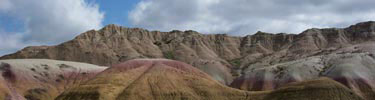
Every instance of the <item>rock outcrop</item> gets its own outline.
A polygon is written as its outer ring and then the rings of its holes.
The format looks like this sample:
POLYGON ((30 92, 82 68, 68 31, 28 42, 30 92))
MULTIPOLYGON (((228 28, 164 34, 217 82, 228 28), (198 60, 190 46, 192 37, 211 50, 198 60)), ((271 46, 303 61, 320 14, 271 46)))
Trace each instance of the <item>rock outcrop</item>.
POLYGON ((100 65, 110 65, 129 60, 139 58, 164 58, 177 60, 196 65, 203 69, 211 70, 217 70, 214 72, 209 72, 211 76, 216 77, 217 80, 225 84, 229 84, 233 79, 230 70, 231 66, 226 59, 233 59, 240 56, 239 46, 240 38, 238 37, 233 37, 225 35, 206 35, 200 34, 194 31, 187 31, 183 32, 179 31, 165 32, 152 31, 152 32, 143 29, 135 28, 125 28, 113 25, 109 25, 98 31, 89 31, 78 36, 74 39, 56 46, 44 46, 28 47, 14 54, 4 56, 0 59, 21 58, 39 58, 63 60, 72 61, 83 62, 100 65), (210 67, 214 65, 216 67, 210 67))
POLYGON ((62 61, 49 60, 41 59, 14 59, 12 60, 0 60, 0 99, 3 100, 52 100, 66 89, 68 89, 73 86, 79 85, 80 83, 85 81, 93 77, 98 73, 107 68, 94 65, 81 63, 62 61))
POLYGON ((375 99, 375 86, 373 85, 375 82, 375 60, 374 56, 375 52, 375 43, 363 43, 336 50, 330 52, 332 53, 325 55, 319 55, 301 59, 288 62, 281 63, 269 66, 260 68, 249 68, 244 70, 245 74, 234 81, 231 85, 232 87, 237 88, 244 90, 255 91, 269 90, 273 90, 291 82, 302 81, 316 79, 320 77, 328 77, 333 79, 343 84, 351 89, 355 91, 355 93, 368 100, 372 100, 375 99))

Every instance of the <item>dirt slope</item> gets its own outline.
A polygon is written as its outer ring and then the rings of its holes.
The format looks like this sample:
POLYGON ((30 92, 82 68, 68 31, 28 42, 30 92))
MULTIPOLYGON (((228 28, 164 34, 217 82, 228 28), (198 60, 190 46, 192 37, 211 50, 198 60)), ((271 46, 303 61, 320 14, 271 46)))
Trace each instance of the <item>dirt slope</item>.
POLYGON ((288 83, 292 82, 308 80, 316 79, 320 77, 329 77, 343 84, 351 89, 355 91, 355 93, 368 100, 372 100, 375 99, 375 85, 374 87, 375 79, 375 55, 375 49, 374 43, 364 43, 338 50, 332 51, 333 53, 325 55, 320 55, 292 61, 259 68, 251 68, 245 69, 245 74, 234 81, 230 86, 244 90, 254 91, 269 90, 273 90, 278 88, 288 83))
POLYGON ((269 91, 249 92, 238 90, 224 86, 215 81, 208 75, 190 65, 177 61, 162 59, 140 59, 136 60, 131 60, 114 66, 104 71, 93 79, 79 85, 66 91, 56 98, 56 100, 314 100, 319 96, 323 100, 363 100, 351 90, 339 83, 327 78, 323 78, 315 80, 292 83, 282 87, 274 91, 269 91))
POLYGON ((349 89, 347 88, 343 85, 337 82, 327 78, 321 78, 319 79, 300 82, 290 83, 274 91, 273 91, 266 96, 265 95, 264 100, 362 100, 362 98, 358 96, 349 89))
POLYGON ((140 60, 131 60, 111 67, 98 75, 98 76, 84 84, 66 91, 56 99, 59 100, 80 100, 84 99, 95 100, 219 100, 246 99, 250 96, 249 92, 241 91, 224 86, 214 80, 207 74, 189 65, 182 62, 163 59, 150 60, 148 59, 142 59, 140 60))
POLYGON ((0 60, 0 99, 3 100, 51 100, 61 93, 65 90, 82 82, 87 80, 92 77, 97 73, 102 71, 107 67, 102 67, 94 65, 81 63, 63 61, 59 61, 42 59, 13 59, 11 60, 0 60))

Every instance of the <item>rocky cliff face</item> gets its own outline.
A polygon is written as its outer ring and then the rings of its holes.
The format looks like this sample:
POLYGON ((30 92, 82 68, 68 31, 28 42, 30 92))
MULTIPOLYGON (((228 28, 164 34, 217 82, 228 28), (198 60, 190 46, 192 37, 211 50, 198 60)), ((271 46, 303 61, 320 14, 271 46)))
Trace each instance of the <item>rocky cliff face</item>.
POLYGON ((261 32, 243 37, 230 36, 223 34, 212 34, 206 35, 193 31, 180 31, 176 30, 169 32, 150 31, 138 28, 126 28, 114 25, 109 25, 98 31, 93 30, 83 33, 72 40, 55 46, 40 46, 28 47, 16 53, 1 57, 0 59, 21 58, 42 58, 83 62, 100 65, 110 65, 136 58, 164 58, 182 61, 195 66, 207 72, 217 80, 228 85, 236 77, 240 76, 245 71, 242 69, 250 68, 263 67, 307 57, 329 53, 334 50, 361 43, 375 40, 375 22, 370 21, 361 23, 342 29, 335 28, 323 29, 310 29, 305 31, 300 34, 287 34, 283 33, 275 34, 261 32))
POLYGON ((293 61, 278 64, 262 68, 246 69, 245 74, 235 80, 230 86, 244 90, 255 91, 272 90, 277 89, 286 84, 293 82, 303 81, 316 79, 320 77, 328 77, 337 81, 343 84, 347 87, 355 91, 353 92, 368 100, 372 100, 375 99, 374 82, 375 74, 372 72, 375 72, 375 61, 372 53, 345 53, 341 54, 332 54, 319 56, 315 56, 293 61))
POLYGON ((125 28, 113 25, 110 25, 98 31, 89 31, 78 36, 74 39, 56 46, 28 47, 15 54, 5 56, 1 59, 18 58, 43 58, 63 60, 85 62, 100 65, 109 65, 137 58, 164 58, 173 59, 186 62, 199 67, 204 70, 209 70, 215 72, 207 72, 218 80, 223 83, 228 84, 233 80, 232 76, 230 72, 231 66, 227 60, 236 58, 240 56, 239 46, 240 38, 238 37, 232 37, 224 35, 203 35, 193 31, 187 31, 183 32, 179 31, 166 32, 148 31, 143 29, 133 28, 125 28))

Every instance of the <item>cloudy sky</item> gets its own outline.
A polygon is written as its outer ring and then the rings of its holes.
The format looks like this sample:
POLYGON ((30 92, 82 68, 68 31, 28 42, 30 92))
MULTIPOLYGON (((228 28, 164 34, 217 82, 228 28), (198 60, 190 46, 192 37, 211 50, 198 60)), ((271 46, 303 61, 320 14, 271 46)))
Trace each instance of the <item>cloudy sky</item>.
POLYGON ((81 33, 91 29, 99 29, 108 24, 117 24, 128 27, 139 27, 151 30, 155 30, 168 31, 177 29, 180 30, 195 30, 202 33, 225 33, 233 35, 246 35, 255 33, 256 31, 293 33, 297 34, 306 29, 314 27, 318 28, 337 27, 345 27, 363 21, 375 20, 375 0, 0 0, 0 56, 5 54, 12 53, 27 46, 36 45, 54 45, 71 39, 81 33))

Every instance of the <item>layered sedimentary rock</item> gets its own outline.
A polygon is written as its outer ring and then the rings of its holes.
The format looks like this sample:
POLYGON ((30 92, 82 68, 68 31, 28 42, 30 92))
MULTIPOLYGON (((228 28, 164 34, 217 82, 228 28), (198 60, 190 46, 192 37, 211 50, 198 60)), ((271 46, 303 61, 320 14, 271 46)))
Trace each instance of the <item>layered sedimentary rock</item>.
POLYGON ((374 85, 375 81, 375 60, 374 56, 375 52, 375 43, 364 43, 342 48, 337 50, 333 50, 330 54, 323 55, 319 55, 301 59, 288 62, 281 63, 269 66, 260 68, 250 68, 245 69, 245 74, 234 81, 230 86, 244 90, 254 91, 269 90, 273 90, 279 88, 279 87, 291 82, 302 81, 316 79, 320 77, 329 77, 343 84, 351 89, 355 91, 355 93, 368 100, 372 100, 375 99, 375 89, 374 85))
POLYGON ((320 78, 318 77, 330 77, 350 88, 363 98, 371 100, 374 99, 374 93, 373 58, 375 45, 375 22, 371 21, 360 23, 344 28, 309 29, 299 34, 290 34, 280 33, 276 34, 261 32, 255 34, 242 37, 230 36, 223 34, 203 34, 193 31, 174 31, 168 32, 150 31, 138 28, 126 28, 114 25, 109 25, 98 31, 93 30, 83 33, 72 40, 55 46, 40 46, 28 47, 16 53, 1 57, 0 59, 23 58, 42 58, 73 61, 84 62, 100 65, 110 65, 133 59, 142 58, 164 58, 178 60, 192 65, 208 74, 215 80, 233 87, 246 90, 273 90, 291 82, 301 81, 320 78), (233 78, 237 81, 232 82, 233 78))
POLYGON ((362 98, 358 96, 351 90, 347 88, 341 84, 337 82, 327 78, 320 78, 320 79, 304 81, 302 82, 296 82, 290 83, 282 87, 267 94, 263 99, 266 100, 363 100, 362 98))
POLYGON ((284 86, 274 91, 248 92, 227 87, 215 81, 212 77, 190 65, 177 61, 162 59, 139 59, 137 60, 131 60, 111 67, 101 73, 93 79, 83 83, 80 85, 69 89, 56 98, 58 100, 315 100, 318 98, 321 100, 362 100, 362 98, 357 95, 351 90, 339 83, 327 78, 323 78, 315 80, 291 83, 284 86))
POLYGON ((83 84, 66 91, 56 98, 59 100, 243 100, 250 99, 251 96, 249 92, 242 91, 227 87, 214 80, 207 74, 189 65, 182 62, 163 59, 140 59, 138 60, 131 60, 111 67, 101 73, 93 79, 88 81, 83 84))
POLYGON ((149 31, 137 28, 125 28, 113 25, 109 25, 98 31, 89 31, 78 36, 74 39, 56 46, 44 46, 28 47, 15 54, 5 56, 0 59, 19 58, 39 58, 54 59, 72 61, 85 62, 100 65, 110 65, 136 58, 163 58, 179 60, 190 64, 199 65, 200 68, 210 70, 208 69, 217 70, 214 72, 210 72, 213 77, 225 84, 229 84, 233 79, 230 71, 231 65, 224 59, 233 59, 241 55, 238 49, 239 45, 239 37, 233 37, 225 35, 206 35, 200 34, 194 31, 177 31, 167 32, 149 31), (213 65, 216 67, 209 67, 213 65))
POLYGON ((102 67, 94 65, 81 63, 62 61, 49 60, 41 59, 15 59, 11 60, 0 60, 0 99, 3 100, 52 100, 66 89, 79 84, 84 81, 95 76, 99 72, 103 71, 107 67, 102 67))
POLYGON ((126 28, 114 25, 109 25, 98 31, 93 30, 83 33, 72 40, 55 46, 40 46, 28 47, 16 53, 1 57, 0 59, 19 58, 42 58, 62 60, 75 61, 107 66, 132 59, 141 58, 164 58, 182 61, 200 68, 212 76, 217 80, 224 84, 231 84, 233 77, 237 77, 244 73, 242 69, 257 67, 263 67, 294 60, 327 53, 333 50, 365 42, 374 41, 375 31, 375 22, 370 21, 361 23, 345 28, 311 29, 305 31, 300 34, 287 34, 283 33, 275 34, 261 32, 243 37, 230 36, 223 34, 212 34, 206 35, 193 31, 180 31, 176 30, 169 32, 150 31, 138 28, 126 28), (214 73, 207 70, 214 70, 214 73))

